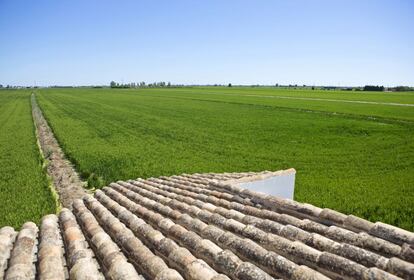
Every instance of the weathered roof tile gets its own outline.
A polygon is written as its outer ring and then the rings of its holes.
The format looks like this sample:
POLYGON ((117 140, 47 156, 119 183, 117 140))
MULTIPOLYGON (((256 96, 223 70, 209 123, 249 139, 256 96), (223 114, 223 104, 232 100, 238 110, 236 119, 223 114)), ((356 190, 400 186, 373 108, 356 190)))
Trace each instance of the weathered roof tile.
POLYGON ((0 228, 0 278, 11 279, 104 279, 157 279, 161 280, 196 279, 220 280, 229 279, 264 280, 277 278, 290 279, 414 279, 414 233, 378 222, 373 223, 351 215, 345 215, 331 209, 323 209, 310 205, 241 188, 236 183, 275 176, 291 171, 267 172, 253 172, 235 173, 182 174, 177 176, 119 181, 104 188, 73 203, 73 212, 63 209, 59 215, 48 215, 43 218, 39 229, 32 223, 26 223, 18 234, 10 227, 0 228))
POLYGON ((12 227, 7 226, 0 229, 0 278, 3 279, 8 265, 9 258, 10 258, 14 243, 17 233, 12 227))
POLYGON ((35 279, 36 271, 35 260, 36 262, 37 241, 38 229, 36 225, 31 222, 26 222, 23 226, 16 238, 11 254, 8 264, 8 267, 5 276, 5 280, 20 279, 35 279))

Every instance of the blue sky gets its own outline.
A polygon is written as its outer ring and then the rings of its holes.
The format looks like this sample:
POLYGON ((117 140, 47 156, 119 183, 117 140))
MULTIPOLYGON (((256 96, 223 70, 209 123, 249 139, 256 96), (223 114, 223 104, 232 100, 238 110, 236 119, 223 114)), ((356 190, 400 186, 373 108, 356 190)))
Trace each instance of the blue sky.
POLYGON ((387 1, 317 0, 290 1, 266 0, 234 1, 230 0, 122 1, 96 0, 44 1, 0 0, 0 84, 27 85, 74 85, 108 84, 112 80, 128 82, 170 81, 174 83, 197 84, 231 83, 236 84, 266 84, 355 85, 376 84, 389 86, 394 85, 414 85, 414 1, 391 0, 387 1))

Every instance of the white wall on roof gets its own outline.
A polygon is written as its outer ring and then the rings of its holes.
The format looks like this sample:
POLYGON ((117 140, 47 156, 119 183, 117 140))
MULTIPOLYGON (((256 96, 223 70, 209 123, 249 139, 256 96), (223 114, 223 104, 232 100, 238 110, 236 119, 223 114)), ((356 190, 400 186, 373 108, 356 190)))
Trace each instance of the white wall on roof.
POLYGON ((255 191, 264 193, 284 198, 293 199, 294 193, 295 176, 295 172, 291 172, 287 173, 266 178, 261 180, 257 180, 249 182, 239 183, 238 186, 255 191))

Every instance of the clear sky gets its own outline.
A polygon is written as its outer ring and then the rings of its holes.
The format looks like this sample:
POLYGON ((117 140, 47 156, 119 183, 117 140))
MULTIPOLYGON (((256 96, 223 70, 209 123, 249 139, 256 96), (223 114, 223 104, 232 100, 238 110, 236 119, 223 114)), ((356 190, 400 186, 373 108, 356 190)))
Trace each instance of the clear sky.
POLYGON ((231 83, 236 84, 262 84, 355 85, 375 84, 388 86, 395 85, 414 85, 414 1, 319 0, 249 0, 181 0, 149 1, 107 0, 36 0, 0 0, 0 84, 29 85, 77 85, 108 84, 112 80, 120 82, 139 82, 170 81, 174 83, 197 84, 231 83))

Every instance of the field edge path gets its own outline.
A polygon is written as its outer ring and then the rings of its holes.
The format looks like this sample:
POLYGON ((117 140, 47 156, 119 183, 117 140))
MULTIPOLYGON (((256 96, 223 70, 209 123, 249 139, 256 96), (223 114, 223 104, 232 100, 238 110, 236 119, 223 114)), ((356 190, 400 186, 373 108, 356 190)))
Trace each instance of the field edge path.
POLYGON ((410 107, 414 107, 414 104, 408 103, 385 102, 370 101, 362 100, 354 100, 340 99, 324 98, 312 97, 290 96, 273 95, 251 94, 242 94, 228 93, 208 92, 204 92, 200 94, 222 95, 227 96, 251 97, 265 98, 286 99, 297 100, 316 101, 335 102, 344 103, 367 104, 374 105, 395 106, 410 107))
POLYGON ((83 187, 84 185, 72 164, 66 158, 59 144, 46 120, 43 115, 41 109, 37 103, 35 94, 32 93, 31 98, 31 102, 33 119, 36 130, 36 136, 40 146, 41 151, 46 161, 47 174, 52 178, 53 186, 59 197, 59 201, 63 207, 71 209, 73 200, 82 198, 87 193, 83 187))

